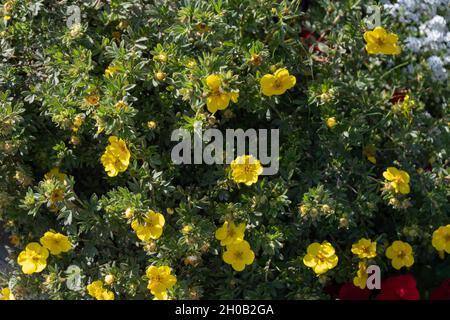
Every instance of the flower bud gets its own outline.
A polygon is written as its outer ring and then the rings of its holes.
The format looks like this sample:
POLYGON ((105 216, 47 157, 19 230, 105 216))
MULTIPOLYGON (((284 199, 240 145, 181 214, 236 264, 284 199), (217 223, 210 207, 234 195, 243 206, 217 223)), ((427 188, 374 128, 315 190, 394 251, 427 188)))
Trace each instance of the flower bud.
POLYGON ((133 218, 134 214, 134 209, 132 208, 127 208, 124 214, 124 215, 126 219, 130 219, 133 218))
POLYGON ((256 54, 252 54, 250 60, 249 58, 249 63, 254 66, 258 66, 261 65, 262 61, 262 57, 260 55, 256 54))
POLYGON ((339 224, 339 228, 348 228, 349 224, 349 221, 347 217, 342 217, 341 219, 340 217, 339 224))
POLYGON ((157 246, 157 245, 155 241, 152 241, 148 242, 145 246, 145 250, 150 253, 152 253, 156 252, 157 246))
POLYGON ((303 205, 299 206, 299 211, 301 215, 301 216, 305 216, 308 212, 309 211, 307 206, 306 205, 303 205))
POLYGON ((157 60, 158 60, 163 63, 167 62, 168 59, 167 54, 163 53, 161 53, 157 56, 157 60))
POLYGON ((337 124, 336 118, 335 117, 331 117, 326 120, 326 124, 328 128, 333 129, 337 124))
POLYGON ((107 275, 106 275, 104 280, 105 284, 110 285, 114 283, 115 279, 114 275, 110 274, 109 274, 107 275))
POLYGON ((76 145, 80 144, 80 140, 79 137, 75 136, 71 136, 70 143, 74 145, 76 145))
POLYGON ((10 243, 14 246, 18 246, 20 244, 20 240, 18 236, 14 234, 10 236, 9 239, 10 243))
POLYGON ((161 81, 165 80, 166 76, 167 75, 163 72, 159 71, 155 74, 155 79, 159 81, 161 81))
POLYGON ((199 256, 193 255, 189 255, 191 256, 187 256, 184 260, 184 264, 186 265, 190 265, 195 267, 198 266, 201 261, 201 258, 199 256))

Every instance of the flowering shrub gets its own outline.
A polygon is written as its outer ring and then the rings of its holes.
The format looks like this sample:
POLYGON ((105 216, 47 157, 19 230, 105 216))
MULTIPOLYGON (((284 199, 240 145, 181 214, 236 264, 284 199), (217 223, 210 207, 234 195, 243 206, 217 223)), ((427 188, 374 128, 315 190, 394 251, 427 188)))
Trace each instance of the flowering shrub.
POLYGON ((448 78, 448 8, 445 1, 385 1, 380 25, 372 30, 365 25, 366 5, 359 1, 191 0, 181 1, 159 0, 88 1, 2 0, 0 83, 0 219, 9 237, 7 268, 0 270, 0 299, 330 299, 390 299, 447 298, 450 274, 449 163, 450 130, 448 78), (280 129, 279 170, 275 175, 263 175, 263 164, 251 154, 237 155, 231 165, 176 164, 171 161, 171 131, 183 127, 194 134, 198 121, 206 129, 280 129), (381 291, 366 288, 368 266, 378 265, 383 279, 381 291))

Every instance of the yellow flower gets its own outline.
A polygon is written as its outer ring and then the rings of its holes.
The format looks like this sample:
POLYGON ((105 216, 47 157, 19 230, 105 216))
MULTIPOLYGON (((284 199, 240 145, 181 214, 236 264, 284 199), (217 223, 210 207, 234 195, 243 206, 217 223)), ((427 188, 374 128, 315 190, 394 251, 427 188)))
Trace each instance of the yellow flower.
POLYGON ((86 104, 87 103, 89 105, 93 106, 98 105, 100 98, 98 95, 92 94, 85 97, 86 104))
POLYGON ((372 144, 365 146, 363 149, 363 154, 367 159, 369 161, 374 164, 376 164, 377 163, 376 158, 376 147, 373 145, 372 144))
POLYGON ((386 257, 392 260, 391 262, 393 267, 398 270, 405 266, 408 267, 412 266, 414 262, 412 247, 408 243, 400 241, 394 241, 391 246, 386 249, 386 257))
POLYGON ((108 290, 103 287, 103 283, 99 280, 93 282, 87 286, 88 294, 98 300, 114 300, 114 294, 113 292, 108 290))
POLYGON ((15 296, 9 288, 3 288, 0 292, 0 300, 16 300, 15 296))
POLYGON ((234 270, 239 272, 244 270, 246 265, 250 265, 254 262, 255 256, 254 252, 252 251, 248 242, 244 240, 227 246, 226 245, 226 250, 223 255, 223 259, 225 263, 230 264, 234 270))
POLYGON ((44 175, 44 177, 46 180, 50 180, 54 178, 59 181, 62 182, 64 182, 67 174, 61 173, 59 168, 55 167, 56 168, 52 168, 49 172, 44 175))
POLYGON ((96 297, 99 292, 103 289, 103 283, 99 280, 93 282, 88 285, 87 284, 87 288, 88 294, 92 296, 92 297, 96 297))
POLYGON ((105 73, 104 73, 107 78, 109 78, 113 76, 119 69, 119 67, 113 66, 110 65, 105 71, 105 73))
POLYGON ((361 289, 364 289, 366 286, 368 277, 367 270, 367 265, 365 261, 362 261, 358 263, 358 268, 356 277, 354 277, 353 282, 353 284, 361 289))
POLYGON ((387 33, 383 27, 376 27, 374 30, 365 32, 364 34, 364 38, 366 42, 366 51, 370 54, 379 54, 396 55, 400 54, 401 50, 397 43, 398 41, 398 35, 391 33, 392 34, 387 33))
POLYGON ((115 299, 114 294, 112 291, 105 289, 104 290, 100 292, 100 294, 95 298, 98 300, 113 300, 115 299))
POLYGON ((117 176, 119 172, 125 172, 128 166, 131 154, 126 145, 125 141, 114 136, 110 136, 109 141, 110 145, 107 146, 105 152, 101 157, 101 161, 109 177, 117 176))
POLYGON ((377 243, 374 241, 373 243, 370 239, 362 238, 358 241, 358 242, 352 245, 352 250, 351 248, 352 253, 358 256, 358 258, 362 259, 367 258, 372 258, 376 257, 377 253, 376 252, 376 247, 377 243))
POLYGON ((260 161, 256 159, 251 155, 244 155, 238 157, 231 162, 231 171, 232 179, 237 183, 244 183, 249 186, 257 182, 259 175, 261 175, 263 171, 263 167, 261 165, 260 161))
POLYGON ((227 108, 231 100, 232 102, 237 103, 239 95, 237 91, 228 92, 224 92, 222 88, 222 81, 220 76, 214 74, 210 75, 206 78, 206 83, 209 89, 207 97, 207 108, 209 112, 214 113, 218 110, 223 110, 227 108))
POLYGON ((144 223, 141 225, 138 219, 133 220, 131 224, 132 229, 136 232, 138 238, 143 241, 148 241, 152 239, 157 239, 161 236, 163 231, 163 227, 165 223, 165 219, 163 215, 159 213, 154 212, 153 210, 150 210, 144 218, 144 223))
POLYGON ((386 180, 390 181, 390 184, 394 189, 396 193, 407 194, 410 192, 410 185, 409 187, 410 178, 409 174, 406 171, 400 170, 394 167, 388 167, 386 171, 384 173, 383 171, 383 176, 386 180))
POLYGON ((122 172, 126 171, 127 167, 116 157, 110 152, 106 152, 101 156, 101 161, 108 175, 108 176, 112 177, 116 176, 121 172, 122 172))
POLYGON ((71 250, 72 249, 72 245, 67 236, 64 235, 60 233, 55 233, 50 231, 45 233, 43 237, 41 237, 40 242, 45 248, 49 250, 52 255, 57 255, 63 252, 67 252, 71 250))
POLYGON ((288 90, 295 86, 296 82, 295 76, 289 74, 288 70, 284 68, 279 68, 281 69, 276 70, 274 74, 267 74, 262 77, 260 81, 261 89, 262 93, 267 96, 280 95, 284 94, 288 90))
POLYGON ((11 20, 11 16, 7 15, 6 14, 3 18, 6 23, 8 21, 11 20))
POLYGON ((172 269, 168 266, 162 266, 158 267, 154 266, 149 266, 146 271, 146 274, 149 280, 147 287, 154 296, 159 300, 167 300, 167 290, 171 288, 176 284, 177 280, 175 276, 171 274, 172 269))
POLYGON ((244 237, 244 233, 246 228, 246 224, 242 223, 237 226, 231 221, 225 221, 222 227, 216 230, 215 235, 216 239, 220 240, 222 246, 226 246, 237 243, 243 241, 244 237))
POLYGON ((115 155, 114 156, 118 158, 123 165, 128 166, 129 164, 130 157, 130 153, 124 140, 118 138, 114 136, 110 136, 108 140, 110 144, 107 148, 107 152, 108 151, 115 155))
POLYGON ((23 272, 28 275, 35 273, 39 273, 45 269, 47 265, 47 260, 49 253, 47 249, 43 247, 38 243, 32 242, 26 246, 25 250, 20 253, 17 259, 18 264, 21 265, 23 272))
POLYGON ((168 294, 167 291, 162 291, 164 292, 155 292, 154 295, 154 299, 152 300, 169 300, 168 294))
POLYGON ((327 118, 326 123, 327 127, 331 129, 332 129, 337 125, 337 121, 335 117, 329 117, 331 118, 327 118))
POLYGON ((450 224, 447 224, 449 225, 439 227, 438 229, 433 232, 432 240, 432 244, 435 249, 439 251, 444 251, 449 254, 450 254, 450 224))
POLYGON ((316 242, 309 245, 307 249, 307 253, 303 259, 303 263, 308 267, 312 268, 315 273, 319 275, 324 273, 333 268, 337 265, 338 261, 338 257, 335 253, 334 247, 327 241, 323 241, 322 244, 316 242))

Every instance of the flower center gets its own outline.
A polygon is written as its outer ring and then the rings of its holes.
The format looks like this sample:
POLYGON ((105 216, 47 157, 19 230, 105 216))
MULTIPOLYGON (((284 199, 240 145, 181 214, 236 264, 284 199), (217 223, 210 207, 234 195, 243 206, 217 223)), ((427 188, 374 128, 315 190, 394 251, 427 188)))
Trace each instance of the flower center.
POLYGON ((404 180, 400 177, 396 177, 395 180, 395 182, 400 183, 404 183, 404 180))
POLYGON ((398 258, 400 259, 404 259, 406 257, 406 253, 403 251, 399 251, 397 255, 398 258))
POLYGON ((162 283, 162 279, 163 280, 161 276, 159 275, 155 275, 157 276, 152 277, 151 281, 152 283, 157 284, 162 283))
POLYGON ((241 251, 236 251, 234 255, 237 260, 242 260, 243 256, 243 252, 241 251))
POLYGON ((280 79, 276 79, 274 83, 274 88, 278 88, 277 89, 282 87, 282 84, 280 79))
POLYGON ((324 263, 326 259, 320 252, 316 257, 317 259, 320 263, 324 263))
POLYGON ((244 173, 248 174, 251 173, 252 169, 251 165, 247 164, 245 164, 243 168, 244 173))
POLYGON ((211 89, 209 93, 209 96, 214 97, 220 97, 222 95, 222 91, 220 87, 212 89, 211 89))
POLYGON ((382 37, 378 37, 376 38, 376 42, 379 46, 383 46, 385 43, 384 38, 382 37))

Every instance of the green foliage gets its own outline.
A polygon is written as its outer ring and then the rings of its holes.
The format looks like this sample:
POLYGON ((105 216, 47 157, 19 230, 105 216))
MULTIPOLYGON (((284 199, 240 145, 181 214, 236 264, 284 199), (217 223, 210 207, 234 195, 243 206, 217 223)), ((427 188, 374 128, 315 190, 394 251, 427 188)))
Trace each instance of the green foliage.
MULTIPOLYGON (((0 77, 0 217, 9 233, 18 236, 20 243, 12 249, 10 260, 12 270, 7 276, 16 296, 61 299, 87 299, 86 285, 111 273, 117 279, 110 288, 118 299, 146 299, 153 298, 146 286, 145 270, 148 265, 169 265, 178 279, 171 295, 178 299, 312 299, 329 298, 323 287, 331 282, 352 282, 358 265, 349 248, 363 236, 379 242, 378 255, 373 261, 380 266, 384 277, 396 273, 385 256, 385 248, 396 239, 412 244, 416 262, 412 269, 424 293, 449 275, 448 256, 442 261, 431 244, 432 231, 449 223, 449 85, 433 83, 426 71, 412 79, 403 69, 415 59, 406 51, 398 56, 369 56, 364 49, 364 9, 360 1, 315 1, 306 12, 301 10, 301 1, 247 0, 123 0, 112 0, 108 7, 101 1, 34 1, 11 0, 11 20, 0 23, 1 46, 0 77), (171 160, 171 131, 181 127, 193 130, 194 121, 202 121, 204 130, 215 127, 223 132, 229 128, 278 128, 280 132, 280 171, 274 176, 261 177, 253 186, 238 185, 230 179, 227 165, 174 165, 171 160), (15 260, 29 242, 36 242, 49 229, 68 235, 75 248, 68 253, 50 259, 43 273, 25 276, 15 260), (222 260, 223 249, 213 235, 226 219, 247 223, 245 236, 256 256, 255 263, 238 273, 222 260), (319 278, 301 262, 309 243, 329 240, 340 259, 337 267, 319 278), (163 214, 166 220, 162 237, 149 243, 141 243, 123 214, 132 207, 138 220, 150 209, 163 214), (212 115, 205 107, 206 76, 220 72, 226 88, 239 89, 239 101, 212 115), (100 161, 112 134, 125 140, 132 156, 128 170, 114 178, 108 177, 100 161), (260 94, 260 77, 282 66, 297 78, 296 87, 280 96, 267 97, 260 94), (383 171, 392 166, 406 170, 411 178, 411 193, 398 199, 383 191, 383 171), (390 100, 394 92, 404 88, 415 102, 410 118, 395 110, 390 100), (78 5, 81 10, 81 25, 66 26, 68 5, 78 5), (68 175, 64 181, 43 178, 55 166, 68 175), (376 164, 369 162, 363 151, 369 144, 376 147, 376 164), (314 31, 321 42, 312 44, 299 35, 306 31, 314 31), (338 121, 332 130, 325 125, 330 116, 338 121), (62 200, 52 201, 54 191, 62 190, 62 200), (166 78, 157 80, 156 73, 163 72, 166 78), (155 121, 157 128, 149 128, 148 121, 155 121), (98 96, 98 104, 88 101, 98 96)), ((383 15, 383 25, 403 39, 408 32, 383 15)), ((0 287, 8 283, 0 277, 0 287)))

